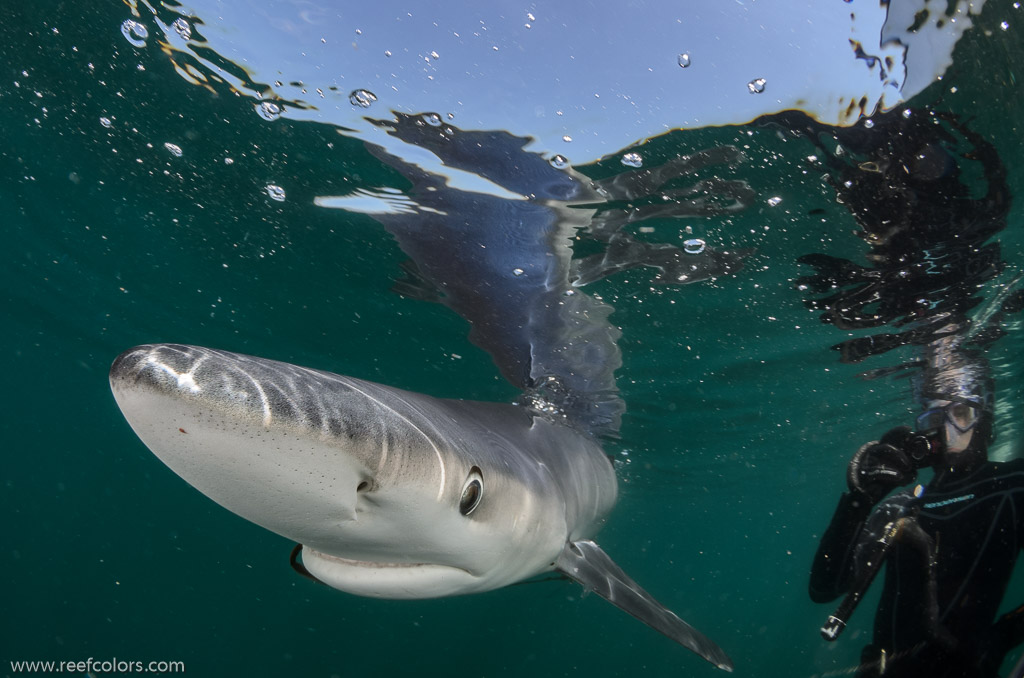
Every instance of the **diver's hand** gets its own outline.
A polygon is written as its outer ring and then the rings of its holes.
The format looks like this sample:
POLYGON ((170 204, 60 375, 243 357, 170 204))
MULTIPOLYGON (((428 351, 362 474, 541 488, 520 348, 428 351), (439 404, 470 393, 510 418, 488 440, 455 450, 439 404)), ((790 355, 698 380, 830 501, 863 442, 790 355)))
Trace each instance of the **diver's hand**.
POLYGON ((875 504, 894 488, 913 482, 917 476, 917 470, 904 450, 905 443, 911 435, 911 430, 907 427, 897 427, 886 433, 880 440, 867 443, 858 450, 850 461, 847 472, 847 482, 851 492, 858 492, 865 495, 875 504))

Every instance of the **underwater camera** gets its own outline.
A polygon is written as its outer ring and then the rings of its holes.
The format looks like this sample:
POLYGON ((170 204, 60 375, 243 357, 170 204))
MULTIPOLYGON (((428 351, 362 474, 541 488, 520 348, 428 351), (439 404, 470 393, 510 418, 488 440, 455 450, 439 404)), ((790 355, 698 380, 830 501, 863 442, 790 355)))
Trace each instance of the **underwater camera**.
POLYGON ((909 458, 915 469, 921 469, 932 465, 936 456, 941 453, 943 444, 942 431, 941 427, 922 431, 915 431, 908 436, 903 445, 903 449, 909 458))

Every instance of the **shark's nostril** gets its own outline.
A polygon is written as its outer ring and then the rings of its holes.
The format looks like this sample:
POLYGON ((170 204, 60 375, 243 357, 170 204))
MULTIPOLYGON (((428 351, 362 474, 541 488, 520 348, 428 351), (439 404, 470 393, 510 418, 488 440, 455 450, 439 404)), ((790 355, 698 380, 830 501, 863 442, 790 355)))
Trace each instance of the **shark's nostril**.
POLYGON ((367 480, 362 480, 358 485, 356 489, 358 493, 364 493, 369 491, 372 489, 372 485, 371 481, 367 480))

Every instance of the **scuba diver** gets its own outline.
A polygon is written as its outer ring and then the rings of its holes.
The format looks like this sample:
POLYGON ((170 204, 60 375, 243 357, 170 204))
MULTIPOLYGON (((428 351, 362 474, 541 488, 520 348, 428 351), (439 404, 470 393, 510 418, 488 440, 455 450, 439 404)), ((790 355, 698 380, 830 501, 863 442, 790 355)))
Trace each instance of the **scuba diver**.
POLYGON ((983 351, 1004 332, 999 325, 1005 315, 1024 308, 1024 294, 1011 288, 984 313, 967 314, 984 301, 978 292, 1003 269, 998 242, 986 242, 1005 225, 1010 199, 1005 170, 993 146, 949 114, 905 107, 849 129, 828 128, 804 119, 787 119, 789 130, 812 139, 819 147, 840 203, 853 214, 870 249, 867 266, 820 254, 800 258, 818 271, 797 281, 798 288, 827 296, 806 300, 808 307, 822 311, 822 320, 846 331, 887 326, 902 329, 850 338, 835 346, 843 362, 851 363, 904 346, 914 347, 916 360, 863 374, 867 379, 911 371, 915 395, 923 409, 913 427, 897 427, 858 449, 847 466, 846 486, 812 563, 809 591, 813 601, 824 603, 846 596, 821 630, 826 640, 836 640, 877 574, 885 565, 884 586, 875 618, 873 640, 863 651, 857 676, 995 676, 1007 652, 1024 639, 1024 606, 996 618, 1024 539, 1024 459, 998 463, 987 457, 994 437, 994 381, 983 351), (934 471, 930 480, 887 497, 895 489, 911 485, 925 468, 934 471))
POLYGON ((993 417, 991 384, 978 369, 985 359, 959 349, 956 336, 929 347, 937 367, 926 372, 924 389, 925 409, 917 418, 915 430, 899 426, 859 448, 847 467, 847 488, 821 541, 811 570, 810 595, 817 602, 828 602, 847 592, 847 598, 821 631, 829 641, 836 638, 882 564, 887 565, 884 587, 875 620, 873 640, 863 651, 859 676, 995 676, 1006 653, 1024 638, 1024 609, 1015 610, 994 622, 1024 539, 1024 458, 998 464, 988 459, 988 446, 992 438, 993 417), (919 470, 930 467, 935 471, 929 483, 885 497, 894 489, 915 482, 919 470))

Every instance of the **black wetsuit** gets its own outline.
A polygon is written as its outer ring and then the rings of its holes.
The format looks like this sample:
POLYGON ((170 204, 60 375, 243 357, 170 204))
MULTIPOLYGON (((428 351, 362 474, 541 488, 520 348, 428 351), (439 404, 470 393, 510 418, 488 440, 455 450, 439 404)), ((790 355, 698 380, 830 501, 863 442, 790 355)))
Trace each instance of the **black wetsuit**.
POLYGON ((883 501, 872 511, 870 500, 856 492, 844 494, 816 554, 811 573, 810 595, 817 602, 828 602, 854 588, 879 537, 889 522, 903 516, 912 516, 930 538, 935 567, 936 594, 929 596, 927 581, 928 555, 917 540, 897 538, 887 558, 884 589, 875 618, 873 643, 864 649, 859 676, 933 676, 978 678, 995 675, 1006 651, 1021 640, 1024 613, 1006 615, 998 624, 995 619, 1020 550, 1024 544, 1024 459, 1003 463, 986 463, 963 477, 936 477, 920 498, 905 490, 883 501))

